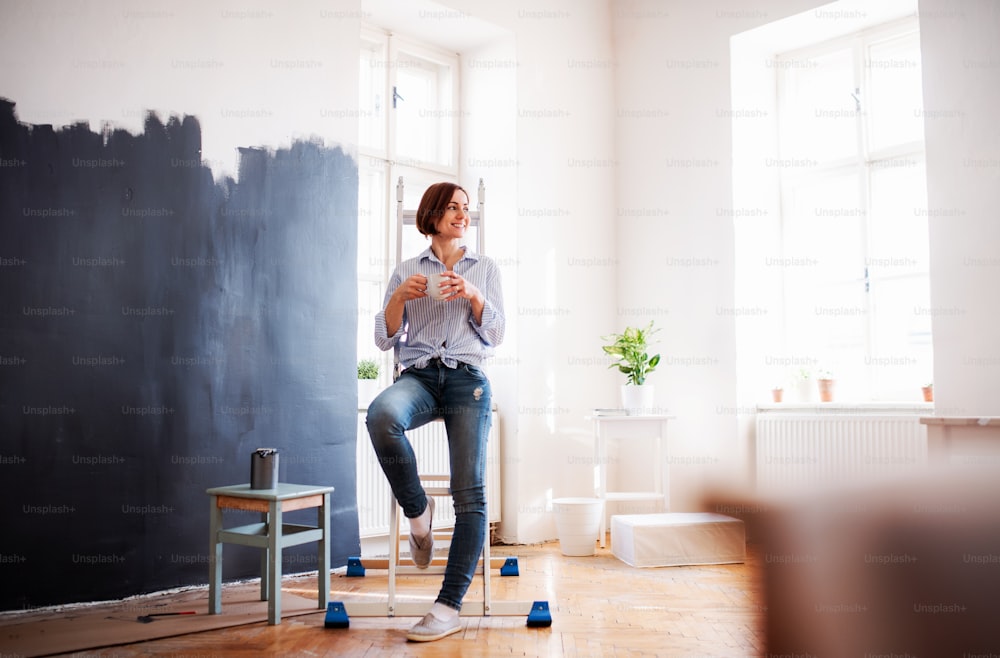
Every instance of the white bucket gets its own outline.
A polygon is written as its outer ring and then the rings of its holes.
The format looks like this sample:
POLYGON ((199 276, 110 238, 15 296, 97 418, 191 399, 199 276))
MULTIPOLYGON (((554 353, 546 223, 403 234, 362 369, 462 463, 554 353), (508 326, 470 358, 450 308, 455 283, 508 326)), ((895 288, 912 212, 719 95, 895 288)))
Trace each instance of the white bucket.
POLYGON ((598 538, 601 515, 603 511, 602 501, 597 498, 559 498, 552 500, 561 552, 567 556, 586 556, 595 554, 595 544, 598 538))

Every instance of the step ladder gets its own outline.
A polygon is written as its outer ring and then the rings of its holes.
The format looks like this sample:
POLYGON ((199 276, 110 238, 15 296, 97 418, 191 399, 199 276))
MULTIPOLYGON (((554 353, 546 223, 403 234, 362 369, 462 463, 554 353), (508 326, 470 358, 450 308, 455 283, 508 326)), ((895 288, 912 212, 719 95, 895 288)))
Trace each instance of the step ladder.
MULTIPOLYGON (((447 559, 435 556, 427 568, 421 569, 412 564, 403 564, 399 544, 409 536, 401 531, 400 524, 403 516, 394 496, 390 496, 389 559, 351 557, 348 561, 347 577, 365 576, 367 569, 388 569, 388 595, 386 601, 333 601, 328 604, 325 628, 348 628, 350 617, 384 617, 407 616, 421 617, 428 613, 433 605, 432 601, 401 600, 397 595, 397 577, 402 576, 440 576, 444 574, 447 559)), ((483 578, 483 600, 464 600, 460 616, 525 616, 528 627, 546 627, 552 625, 548 601, 496 601, 492 600, 491 571, 498 570, 501 576, 519 576, 518 557, 492 557, 488 535, 474 574, 483 578)), ((404 227, 416 228, 416 211, 404 208, 404 177, 399 177, 397 185, 397 217, 396 226, 397 264, 402 258, 402 241, 404 227)), ((470 212, 470 228, 476 228, 477 253, 484 254, 485 184, 480 178, 478 189, 478 207, 470 212)), ((421 474, 420 479, 428 496, 451 496, 449 474, 421 474)), ((394 352, 394 381, 400 373, 399 349, 394 352)), ((451 531, 434 531, 435 539, 451 540, 451 531)), ((489 519, 488 509, 484 518, 489 519)))

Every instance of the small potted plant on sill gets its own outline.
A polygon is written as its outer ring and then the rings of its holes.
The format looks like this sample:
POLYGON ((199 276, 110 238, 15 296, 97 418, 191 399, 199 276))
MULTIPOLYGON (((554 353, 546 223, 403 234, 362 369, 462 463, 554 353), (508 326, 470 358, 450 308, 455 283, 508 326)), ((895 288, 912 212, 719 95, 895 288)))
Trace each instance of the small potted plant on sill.
POLYGON ((644 411, 648 412, 653 406, 653 385, 646 382, 647 376, 654 371, 660 361, 660 354, 648 355, 648 349, 651 338, 659 329, 655 329, 652 321, 644 328, 628 327, 622 333, 602 336, 601 339, 609 342, 602 347, 604 352, 616 360, 608 366, 612 368, 617 367, 619 371, 626 376, 626 382, 621 388, 622 406, 629 415, 636 415, 644 411))
POLYGON ((803 367, 796 370, 792 377, 794 386, 795 396, 800 403, 808 403, 815 401, 815 387, 812 381, 812 372, 807 368, 803 367))
POLYGON ((933 389, 933 382, 929 382, 922 387, 922 395, 925 402, 934 402, 933 389))
POLYGON ((817 375, 817 380, 820 398, 820 402, 832 402, 834 397, 834 386, 835 382, 832 373, 827 370, 821 370, 817 375))
POLYGON ((367 408, 368 404, 373 400, 378 391, 378 378, 380 369, 378 361, 370 358, 358 360, 357 372, 358 380, 358 402, 359 408, 367 408))
POLYGON ((783 386, 779 384, 772 387, 771 391, 772 399, 774 403, 780 403, 783 401, 783 397, 784 391, 783 386))

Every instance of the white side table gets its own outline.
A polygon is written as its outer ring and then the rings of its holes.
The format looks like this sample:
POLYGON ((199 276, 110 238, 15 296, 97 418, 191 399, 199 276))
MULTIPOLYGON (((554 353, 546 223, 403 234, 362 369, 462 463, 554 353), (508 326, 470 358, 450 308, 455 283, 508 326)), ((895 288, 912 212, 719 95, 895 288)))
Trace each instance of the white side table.
POLYGON ((669 472, 664 466, 666 451, 665 443, 668 421, 676 417, 671 415, 596 415, 587 417, 594 422, 595 442, 595 463, 598 471, 596 495, 606 505, 601 517, 599 540, 602 548, 606 546, 607 515, 606 506, 607 501, 639 501, 664 500, 664 511, 669 511, 669 472), (607 443, 609 439, 632 440, 646 438, 655 438, 655 452, 650 461, 654 478, 654 491, 607 491, 607 443))

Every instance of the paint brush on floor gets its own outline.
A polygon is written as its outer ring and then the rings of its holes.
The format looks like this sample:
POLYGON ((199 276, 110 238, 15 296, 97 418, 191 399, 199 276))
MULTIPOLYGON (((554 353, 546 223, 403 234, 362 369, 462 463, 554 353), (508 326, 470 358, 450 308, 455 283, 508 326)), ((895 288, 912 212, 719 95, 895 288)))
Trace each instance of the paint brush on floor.
POLYGON ((196 611, 184 611, 180 612, 153 613, 146 615, 141 615, 137 617, 137 621, 144 623, 149 623, 153 622, 155 617, 185 615, 191 615, 196 614, 196 611))

